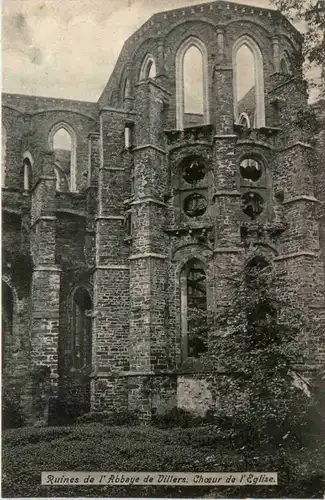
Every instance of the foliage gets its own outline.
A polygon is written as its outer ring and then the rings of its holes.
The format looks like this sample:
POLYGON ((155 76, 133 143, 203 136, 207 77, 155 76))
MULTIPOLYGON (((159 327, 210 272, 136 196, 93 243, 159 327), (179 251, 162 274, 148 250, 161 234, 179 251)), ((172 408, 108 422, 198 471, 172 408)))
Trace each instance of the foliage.
POLYGON ((303 22, 305 26, 304 43, 304 55, 310 65, 316 65, 320 67, 322 71, 322 83, 323 91, 324 93, 325 79, 325 4, 324 0, 271 0, 271 3, 292 21, 298 21, 303 22))
POLYGON ((102 423, 106 425, 114 425, 118 426, 131 425, 136 425, 139 421, 139 417, 136 412, 128 411, 122 411, 111 413, 113 412, 103 411, 101 412, 90 412, 83 415, 77 418, 76 421, 78 424, 93 423, 97 422, 102 423))
POLYGON ((174 408, 167 412, 162 414, 158 414, 154 415, 152 420, 153 424, 163 428, 180 427, 186 428, 191 427, 195 427, 200 426, 209 420, 205 417, 197 416, 192 413, 181 408, 174 407, 174 408))
POLYGON ((244 452, 235 447, 230 440, 215 440, 216 429, 213 425, 200 428, 175 428, 167 430, 149 426, 119 427, 96 423, 65 427, 25 428, 3 431, 2 492, 3 497, 168 497, 202 498, 209 496, 238 498, 243 497, 274 498, 278 497, 309 498, 321 498, 324 491, 324 474, 325 452, 324 445, 320 445, 317 450, 304 449, 284 452, 281 448, 276 448, 271 452, 267 452, 262 445, 256 444, 256 449, 244 452), (39 472, 43 470, 118 471, 184 471, 188 472, 257 471, 279 471, 279 485, 274 487, 257 486, 241 487, 222 487, 216 490, 210 486, 181 487, 157 486, 89 486, 85 487, 67 486, 41 486, 39 472))
POLYGON ((24 420, 20 406, 20 399, 19 392, 13 387, 8 387, 4 386, 2 393, 2 426, 4 429, 21 427, 24 423, 24 420))
POLYGON ((231 303, 216 319, 215 332, 211 337, 211 351, 204 364, 210 368, 224 371, 224 375, 217 377, 219 395, 223 402, 222 406, 225 412, 234 412, 233 418, 234 428, 237 432, 237 438, 241 445, 253 446, 256 439, 268 443, 281 443, 285 438, 300 443, 307 426, 311 403, 306 393, 293 385, 292 367, 303 360, 302 337, 308 323, 303 314, 283 303, 279 298, 271 271, 267 268, 262 270, 256 267, 247 269, 235 282, 231 303))

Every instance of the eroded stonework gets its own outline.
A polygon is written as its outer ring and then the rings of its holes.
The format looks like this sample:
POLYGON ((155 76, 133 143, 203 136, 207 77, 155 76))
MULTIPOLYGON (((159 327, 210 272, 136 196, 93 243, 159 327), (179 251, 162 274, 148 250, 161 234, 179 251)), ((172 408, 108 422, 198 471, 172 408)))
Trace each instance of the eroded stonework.
POLYGON ((217 403, 198 374, 196 360, 210 345, 200 328, 207 311, 216 311, 229 300, 230 286, 228 278, 254 259, 272 264, 284 297, 300 307, 307 307, 318 327, 304 340, 310 363, 303 368, 311 374, 325 361, 324 332, 324 203, 325 192, 324 159, 324 102, 309 107, 301 66, 301 35, 279 14, 270 10, 220 1, 156 14, 126 41, 109 81, 97 103, 8 94, 3 94, 3 149, 3 327, 4 385, 15 393, 27 420, 43 419, 49 399, 58 412, 118 411, 135 410, 145 418, 179 405, 201 414, 217 403), (183 57, 193 45, 202 55, 202 113, 184 113, 183 57), (240 75, 234 59, 240 47, 248 47, 256 63, 254 86, 237 102, 235 87, 240 75), (317 130, 312 111, 319 117, 320 126, 317 130))

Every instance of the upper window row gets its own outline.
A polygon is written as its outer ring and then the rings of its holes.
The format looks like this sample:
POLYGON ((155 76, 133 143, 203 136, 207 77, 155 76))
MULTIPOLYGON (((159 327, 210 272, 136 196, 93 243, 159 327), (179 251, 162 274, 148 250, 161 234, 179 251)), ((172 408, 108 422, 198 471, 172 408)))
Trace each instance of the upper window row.
MULTIPOLYGON (((209 100, 208 57, 207 50, 203 42, 195 36, 190 36, 179 48, 176 55, 176 109, 177 129, 181 130, 186 127, 210 123, 209 110, 209 100)), ((248 36, 244 35, 236 41, 233 47, 233 86, 234 116, 235 122, 250 128, 257 128, 265 126, 263 57, 260 49, 256 42, 248 36)), ((152 55, 148 54, 144 59, 140 71, 140 80, 156 77, 156 64, 152 55)), ((288 56, 283 55, 280 61, 280 72, 287 75, 291 72, 288 56)), ((131 90, 130 78, 127 78, 124 83, 124 97, 130 96, 131 90)))
MULTIPOLYGON (((56 187, 57 191, 76 191, 76 137, 73 129, 67 123, 59 123, 49 132, 49 147, 54 153, 54 171, 56 178, 56 187)), ((33 163, 33 158, 29 152, 24 152, 22 159, 22 174, 24 191, 28 191, 31 187, 33 163)), ((6 159, 7 149, 7 134, 6 129, 2 123, 2 174, 1 176, 2 186, 6 186, 7 163, 6 159)))

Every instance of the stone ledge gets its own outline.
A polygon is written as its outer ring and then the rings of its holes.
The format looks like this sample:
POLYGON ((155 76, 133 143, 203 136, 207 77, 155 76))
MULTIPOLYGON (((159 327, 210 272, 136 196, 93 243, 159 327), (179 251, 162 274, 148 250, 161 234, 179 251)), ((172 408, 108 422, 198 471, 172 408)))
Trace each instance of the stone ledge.
POLYGON ((148 144, 150 143, 142 145, 133 147, 132 149, 133 153, 135 151, 140 151, 144 149, 150 149, 150 148, 155 150, 165 155, 166 153, 167 152, 163 149, 158 147, 158 146, 152 144, 148 144))
POLYGON ((295 197, 294 197, 284 201, 281 203, 284 205, 296 202, 297 201, 310 201, 315 203, 322 204, 322 202, 315 198, 315 197, 307 195, 303 195, 295 197))
POLYGON ((220 248, 215 248, 213 251, 213 253, 240 253, 244 251, 242 248, 230 247, 218 247, 220 248))
POLYGON ((166 260, 167 259, 167 255, 160 254, 154 253, 146 253, 142 254, 136 254, 132 256, 129 257, 129 260, 135 260, 143 258, 154 258, 162 260, 166 260))
POLYGON ((130 205, 138 205, 144 203, 152 203, 165 207, 167 207, 166 203, 154 198, 146 197, 147 198, 143 198, 130 202, 130 205))

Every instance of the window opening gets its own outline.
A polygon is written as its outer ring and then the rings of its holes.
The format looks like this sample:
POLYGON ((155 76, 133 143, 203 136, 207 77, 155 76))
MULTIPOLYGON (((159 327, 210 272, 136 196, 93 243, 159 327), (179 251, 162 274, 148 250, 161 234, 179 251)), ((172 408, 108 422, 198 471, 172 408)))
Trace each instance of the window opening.
POLYGON ((262 168, 259 162, 254 159, 250 158, 245 158, 247 159, 242 160, 240 164, 240 173, 243 179, 249 180, 253 182, 255 182, 259 180, 262 174, 262 168))
POLYGON ((253 220, 257 218, 263 211, 264 207, 264 201, 261 195, 255 192, 248 192, 242 195, 242 208, 243 212, 253 220))
POLYGON ((204 162, 201 158, 193 156, 189 156, 191 157, 187 157, 182 161, 181 168, 184 180, 190 184, 196 184, 204 178, 206 174, 206 167, 204 162))
POLYGON ((203 110, 204 106, 203 101, 203 64, 202 55, 199 49, 192 45, 185 53, 183 63, 184 67, 183 72, 184 77, 183 81, 184 91, 184 120, 185 126, 189 126, 203 123, 203 110))
POLYGON ((192 264, 187 273, 187 333, 188 337, 187 342, 187 355, 190 357, 197 357, 207 350, 207 320, 206 316, 207 304, 206 281, 206 275, 202 267, 201 263, 197 262, 192 264))
POLYGON ((199 193, 193 193, 191 194, 185 198, 183 206, 185 214, 190 217, 197 217, 202 215, 206 212, 207 208, 207 201, 205 197, 199 193))
POLYGON ((80 288, 74 293, 73 300, 73 324, 72 347, 72 364, 73 368, 78 369, 86 368, 91 366, 91 358, 92 322, 91 324, 92 302, 90 296, 87 290, 80 288))
POLYGON ((75 151, 71 135, 64 127, 60 127, 55 133, 53 139, 53 148, 55 157, 55 161, 59 166, 65 177, 70 180, 69 187, 71 191, 75 191, 76 189, 75 169, 74 160, 75 151))
POLYGON ((25 157, 23 161, 23 183, 24 191, 28 191, 30 188, 32 167, 31 162, 29 158, 25 157))

